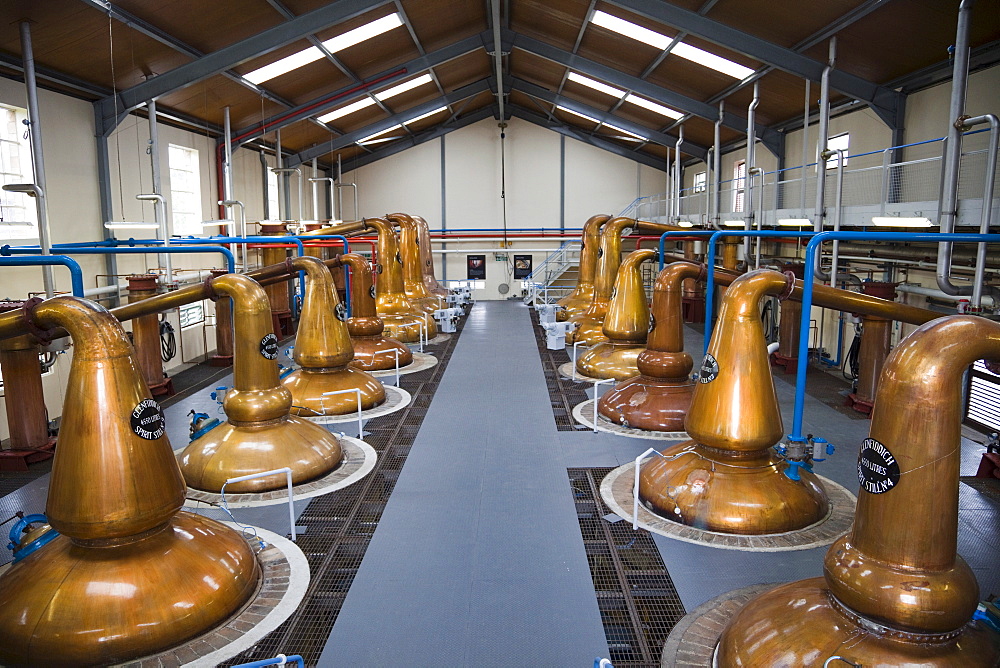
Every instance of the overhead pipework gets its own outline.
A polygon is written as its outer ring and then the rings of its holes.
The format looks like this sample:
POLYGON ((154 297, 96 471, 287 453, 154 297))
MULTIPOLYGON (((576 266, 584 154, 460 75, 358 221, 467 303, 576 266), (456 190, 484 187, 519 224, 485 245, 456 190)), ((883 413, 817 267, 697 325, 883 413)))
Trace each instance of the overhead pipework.
POLYGON ((592 378, 623 380, 637 375, 636 359, 645 348, 650 325, 650 314, 640 268, 641 263, 656 258, 657 252, 648 248, 631 252, 621 264, 615 282, 608 312, 603 322, 602 331, 607 340, 592 347, 577 359, 576 372, 592 378))
POLYGON ((978 316, 950 316, 922 325, 893 351, 886 363, 868 437, 862 441, 858 463, 859 493, 853 530, 829 547, 823 565, 823 576, 782 585, 753 599, 735 615, 723 632, 716 651, 719 666, 763 666, 780 661, 803 666, 818 658, 839 655, 856 665, 906 665, 918 657, 921 664, 939 666, 992 666, 1000 662, 1000 636, 972 617, 980 598, 975 573, 957 553, 960 435, 964 371, 977 359, 1000 360, 1000 325, 978 316))
POLYGON ((5 570, 0 579, 0 661, 6 665, 106 665, 126 662, 164 650, 223 624, 255 595, 261 579, 261 566, 243 535, 212 519, 181 511, 187 490, 164 428, 163 413, 146 388, 122 325, 100 305, 78 298, 61 296, 44 301, 32 300, 25 309, 0 315, 0 338, 61 328, 72 337, 74 348, 45 512, 52 529, 60 535, 5 570))
POLYGON ((337 297, 331 272, 322 261, 311 257, 299 257, 288 261, 291 268, 306 271, 309 278, 292 359, 301 367, 282 379, 282 384, 291 394, 294 414, 306 417, 314 417, 346 414, 356 410, 359 395, 362 411, 382 404, 387 396, 382 383, 365 371, 350 365, 355 356, 346 322, 347 316, 346 309, 337 297), (347 390, 357 390, 358 394, 342 393, 330 396, 330 392, 341 392, 347 390))

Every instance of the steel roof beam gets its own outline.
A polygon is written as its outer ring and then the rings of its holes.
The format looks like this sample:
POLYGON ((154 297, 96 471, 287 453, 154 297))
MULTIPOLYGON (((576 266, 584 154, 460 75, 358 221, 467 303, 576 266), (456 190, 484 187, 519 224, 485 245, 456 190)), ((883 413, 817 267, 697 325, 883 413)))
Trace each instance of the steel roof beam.
MULTIPOLYGON (((673 148, 678 140, 676 136, 666 134, 619 117, 609 112, 600 110, 557 94, 542 87, 518 78, 513 78, 513 89, 542 100, 550 104, 562 106, 590 117, 603 124, 611 124, 628 131, 645 137, 657 144, 673 148)), ((685 140, 682 152, 704 160, 707 155, 707 148, 685 140)))
MULTIPOLYGON (((796 52, 714 20, 666 2, 650 2, 646 0, 608 0, 612 4, 647 18, 686 32, 794 75, 814 81, 820 81, 825 64, 796 52)), ((833 69, 830 74, 830 86, 849 96, 868 104, 888 126, 895 127, 898 122, 897 111, 900 93, 841 70, 833 69)))
POLYGON ((118 123, 115 114, 116 105, 119 113, 129 111, 143 104, 148 100, 157 98, 188 86, 305 37, 332 25, 340 23, 387 4, 391 4, 391 0, 340 0, 279 24, 255 35, 203 56, 191 62, 151 78, 146 81, 119 92, 117 96, 117 106, 114 97, 104 98, 101 102, 104 131, 118 123))
POLYGON ((553 124, 544 116, 515 104, 509 104, 513 116, 571 138, 612 153, 624 158, 650 166, 661 171, 665 171, 666 167, 664 160, 648 154, 635 152, 614 142, 589 135, 577 128, 573 128, 562 124, 553 124))
POLYGON ((359 129, 348 133, 329 142, 325 142, 300 152, 287 158, 285 166, 292 167, 354 144, 364 138, 387 130, 406 121, 443 106, 448 106, 465 99, 491 90, 490 81, 486 78, 446 95, 383 119, 359 129))
MULTIPOLYGON (((682 112, 686 112, 714 123, 717 119, 719 114, 717 107, 661 87, 639 78, 571 53, 562 49, 518 33, 509 33, 514 47, 521 49, 586 75, 599 79, 644 96, 682 112)), ((780 141, 776 131, 767 126, 757 124, 757 137, 772 152, 776 151, 780 141)), ((728 111, 722 116, 724 126, 742 133, 746 133, 746 119, 728 111)))

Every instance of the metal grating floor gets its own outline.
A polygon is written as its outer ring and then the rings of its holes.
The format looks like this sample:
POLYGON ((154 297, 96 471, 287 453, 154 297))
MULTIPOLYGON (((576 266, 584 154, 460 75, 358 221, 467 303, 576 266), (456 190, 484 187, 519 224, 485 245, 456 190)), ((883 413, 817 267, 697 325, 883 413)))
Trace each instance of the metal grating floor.
POLYGON ((222 665, 230 665, 271 658, 291 647, 304 658, 306 665, 316 665, 322 652, 393 489, 440 379, 446 368, 464 321, 451 339, 433 351, 439 358, 438 364, 426 371, 400 376, 400 385, 414 396, 414 401, 403 411, 372 419, 365 424, 365 440, 379 453, 375 468, 365 479, 349 487, 311 500, 295 523, 306 531, 298 536, 297 543, 308 560, 311 576, 305 599, 288 620, 254 647, 222 665))
POLYGON ((559 367, 569 361, 570 357, 566 350, 549 350, 546 346, 546 338, 544 332, 540 326, 537 313, 534 309, 530 309, 532 323, 539 354, 541 359, 547 389, 550 396, 551 406, 558 431, 582 431, 588 428, 575 422, 572 416, 573 407, 591 398, 586 393, 587 383, 580 381, 574 381, 564 377, 558 371, 559 367))
POLYGON ((604 519, 610 512, 599 496, 600 481, 613 469, 608 468, 567 469, 610 653, 610 659, 617 668, 658 668, 664 643, 671 630, 685 614, 685 608, 656 546, 649 533, 644 530, 634 531, 629 523, 622 520, 613 523, 604 519))

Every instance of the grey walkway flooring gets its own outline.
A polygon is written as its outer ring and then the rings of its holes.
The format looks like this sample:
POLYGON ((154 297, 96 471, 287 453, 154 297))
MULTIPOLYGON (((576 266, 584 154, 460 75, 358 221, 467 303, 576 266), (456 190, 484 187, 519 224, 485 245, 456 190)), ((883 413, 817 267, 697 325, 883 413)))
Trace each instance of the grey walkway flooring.
POLYGON ((518 302, 490 302, 473 309, 332 632, 320 664, 330 666, 583 666, 608 653, 579 527, 548 398, 528 311, 518 302))

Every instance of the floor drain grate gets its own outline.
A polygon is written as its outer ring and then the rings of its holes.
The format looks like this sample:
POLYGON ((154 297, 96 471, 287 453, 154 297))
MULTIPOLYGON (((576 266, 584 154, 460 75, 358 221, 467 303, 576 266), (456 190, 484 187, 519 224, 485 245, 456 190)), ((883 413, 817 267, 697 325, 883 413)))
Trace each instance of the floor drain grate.
POLYGON ((628 521, 609 522, 603 518, 611 512, 600 498, 599 490, 602 479, 614 469, 608 468, 569 469, 568 474, 612 662, 618 668, 658 668, 663 646, 671 630, 685 614, 685 609, 650 534, 644 530, 634 531, 628 521))
POLYGON ((532 308, 530 311, 537 344, 556 425, 558 431, 575 431, 585 429, 583 425, 577 424, 572 417, 572 410, 576 405, 590 399, 586 392, 587 384, 583 382, 576 382, 561 376, 558 370, 560 366, 571 360, 565 350, 549 350, 546 346, 545 335, 539 324, 537 312, 532 308))
POLYGON ((418 431, 464 324, 463 319, 457 332, 447 341, 430 350, 439 357, 438 364, 424 371, 401 376, 401 387, 422 400, 399 412, 371 419, 365 426, 367 441, 379 454, 374 470, 365 478, 350 487, 310 500, 296 524, 307 528, 298 536, 297 543, 307 557, 311 577, 305 598, 298 609, 286 622, 256 645, 223 665, 230 665, 271 658, 280 653, 301 655, 308 666, 316 665, 322 652, 418 431))

